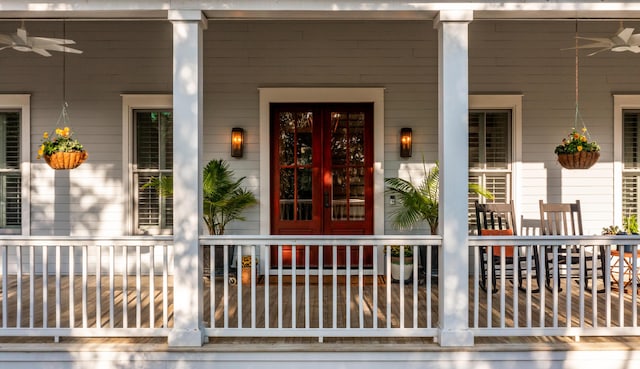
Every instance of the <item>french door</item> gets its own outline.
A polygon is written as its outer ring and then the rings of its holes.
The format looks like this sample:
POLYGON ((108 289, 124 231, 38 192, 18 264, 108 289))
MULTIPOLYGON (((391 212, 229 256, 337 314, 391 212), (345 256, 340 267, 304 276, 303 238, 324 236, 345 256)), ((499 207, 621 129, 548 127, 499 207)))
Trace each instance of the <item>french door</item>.
MULTIPOLYGON (((271 119, 271 233, 277 235, 364 235, 373 233, 373 104, 361 103, 312 104, 280 103, 270 105, 271 119)), ((323 266, 333 265, 332 247, 323 247, 323 266)), ((346 266, 346 247, 340 246, 337 250, 337 265, 346 266)), ((285 245, 283 252, 283 264, 291 267, 292 247, 285 245)), ((296 248, 296 266, 304 266, 305 249, 301 246, 296 248)), ((318 250, 313 247, 309 256, 311 266, 318 266, 318 250)), ((365 248, 364 265, 372 266, 372 248, 365 248)), ((351 265, 357 265, 359 258, 357 247, 352 247, 350 257, 351 265)), ((271 256, 272 264, 277 266, 277 250, 273 249, 271 256)))

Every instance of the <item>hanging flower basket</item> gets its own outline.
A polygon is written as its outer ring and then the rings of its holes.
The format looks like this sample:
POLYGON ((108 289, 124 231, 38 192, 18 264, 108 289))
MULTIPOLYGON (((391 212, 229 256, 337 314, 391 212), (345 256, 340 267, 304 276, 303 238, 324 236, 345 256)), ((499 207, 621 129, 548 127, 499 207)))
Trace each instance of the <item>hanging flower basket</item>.
POLYGON ((79 151, 77 152, 57 152, 50 155, 44 155, 44 160, 51 168, 56 170, 73 169, 77 168, 80 165, 88 158, 88 153, 85 151, 79 151))
POLYGON ((50 167, 57 170, 62 169, 72 169, 76 168, 88 158, 88 154, 81 143, 72 137, 72 133, 69 127, 65 127, 56 129, 54 134, 50 136, 48 132, 44 132, 42 143, 38 151, 38 159, 43 158, 50 167))
POLYGON ((563 154, 558 154, 558 161, 563 168, 567 169, 588 169, 594 165, 598 160, 600 156, 600 152, 590 152, 580 151, 582 152, 563 154))
POLYGON ((600 146, 594 141, 589 141, 586 135, 588 130, 584 127, 581 134, 574 129, 567 137, 562 140, 562 144, 557 146, 554 151, 557 154, 558 160, 561 166, 567 169, 587 169, 594 165, 598 160, 600 156, 600 146))

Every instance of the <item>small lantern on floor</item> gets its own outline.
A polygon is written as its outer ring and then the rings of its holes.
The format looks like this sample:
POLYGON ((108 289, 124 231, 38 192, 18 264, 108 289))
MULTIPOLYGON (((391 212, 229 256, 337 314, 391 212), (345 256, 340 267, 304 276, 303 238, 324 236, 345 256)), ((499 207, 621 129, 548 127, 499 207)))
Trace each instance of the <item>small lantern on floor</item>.
POLYGON ((241 128, 232 128, 231 139, 231 156, 239 158, 243 156, 244 136, 244 130, 241 128))
POLYGON ((412 128, 402 128, 400 134, 400 157, 412 157, 412 128))

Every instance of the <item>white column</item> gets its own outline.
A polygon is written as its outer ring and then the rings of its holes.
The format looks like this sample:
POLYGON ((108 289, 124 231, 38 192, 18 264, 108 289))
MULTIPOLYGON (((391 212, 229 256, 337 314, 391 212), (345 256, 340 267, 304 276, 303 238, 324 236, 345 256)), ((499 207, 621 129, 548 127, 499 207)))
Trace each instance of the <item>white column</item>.
POLYGON ((203 330, 202 295, 203 290, 201 277, 202 267, 199 258, 199 239, 202 210, 202 132, 203 122, 202 43, 203 31, 206 27, 206 20, 201 11, 189 11, 170 10, 168 18, 173 22, 173 145, 174 227, 174 327, 169 336, 168 342, 170 346, 201 346, 204 338, 203 330))
POLYGON ((468 279, 469 271, 467 202, 468 196, 468 25, 473 17, 472 11, 441 11, 434 21, 434 27, 438 29, 439 76, 438 97, 439 125, 440 196, 439 203, 439 228, 443 238, 442 249, 439 255, 439 330, 439 342, 441 346, 472 346, 474 339, 472 333, 468 328, 468 279))

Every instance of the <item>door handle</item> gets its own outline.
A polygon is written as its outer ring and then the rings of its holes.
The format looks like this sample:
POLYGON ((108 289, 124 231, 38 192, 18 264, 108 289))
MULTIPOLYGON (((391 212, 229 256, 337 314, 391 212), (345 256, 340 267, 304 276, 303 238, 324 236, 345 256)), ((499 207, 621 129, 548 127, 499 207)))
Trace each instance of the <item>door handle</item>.
POLYGON ((324 198, 323 200, 325 209, 326 208, 330 208, 330 203, 329 194, 328 192, 324 192, 324 198))

